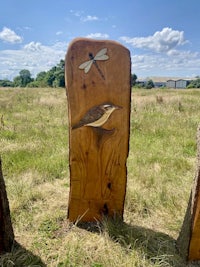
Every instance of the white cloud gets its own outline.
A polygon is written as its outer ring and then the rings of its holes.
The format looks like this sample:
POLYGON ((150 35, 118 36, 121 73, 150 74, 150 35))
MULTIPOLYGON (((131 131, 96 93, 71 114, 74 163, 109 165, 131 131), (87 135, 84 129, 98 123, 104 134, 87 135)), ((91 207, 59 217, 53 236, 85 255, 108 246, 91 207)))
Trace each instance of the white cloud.
POLYGON ((158 75, 163 76, 185 76, 192 75, 192 73, 199 73, 200 65, 200 53, 187 50, 180 49, 180 47, 189 42, 184 38, 184 32, 182 31, 174 30, 168 27, 166 27, 159 31, 155 32, 154 34, 146 37, 136 37, 132 38, 128 37, 120 37, 120 40, 125 42, 126 44, 130 44, 130 49, 135 48, 140 48, 139 54, 133 54, 138 52, 136 49, 132 55, 132 72, 138 75, 143 76, 154 76, 158 75), (148 53, 144 53, 144 50, 148 50, 148 53))
POLYGON ((86 36, 87 38, 102 39, 108 39, 109 37, 109 35, 108 34, 98 33, 92 33, 86 36))
POLYGON ((143 49, 147 49, 151 50, 155 52, 162 52, 167 53, 172 50, 181 45, 183 45, 187 42, 184 38, 184 32, 182 31, 174 30, 170 28, 166 27, 167 28, 164 28, 160 31, 155 32, 152 36, 144 37, 137 37, 131 38, 126 36, 119 38, 123 41, 130 44, 134 47, 143 49))
POLYGON ((193 73, 199 73, 200 65, 200 53, 196 52, 186 51, 176 51, 174 50, 172 54, 168 54, 160 56, 160 54, 150 54, 136 55, 132 55, 132 72, 140 76, 157 76, 155 75, 162 76, 189 76, 193 73))
POLYGON ((81 17, 81 16, 84 12, 84 11, 70 10, 70 13, 77 17, 81 17))
POLYGON ((85 15, 85 12, 81 10, 70 10, 70 13, 76 17, 78 17, 80 21, 84 22, 93 21, 97 21, 100 19, 95 15, 85 15))
POLYGON ((81 20, 81 21, 85 22, 90 21, 96 21, 100 19, 96 16, 87 15, 86 17, 82 17, 81 20))
POLYGON ((38 42, 30 42, 22 47, 22 49, 16 50, 6 50, 0 51, 0 79, 4 79, 7 78, 11 80, 13 77, 17 76, 21 69, 28 69, 31 73, 34 78, 39 72, 44 71, 48 71, 52 67, 59 63, 60 59, 64 59, 67 49, 68 43, 56 43, 52 46, 45 46, 38 42))
POLYGON ((21 43, 22 41, 22 37, 21 37, 15 33, 15 32, 10 29, 6 27, 4 27, 2 31, 0 33, 0 40, 2 40, 2 41, 14 44, 15 43, 21 43))
POLYGON ((56 35, 62 35, 64 33, 62 31, 58 31, 57 30, 56 35))
POLYGON ((24 48, 23 49, 28 51, 29 52, 41 51, 42 50, 42 46, 41 43, 37 42, 31 42, 28 44, 24 45, 24 48))
POLYGON ((31 30, 32 28, 28 26, 24 26, 24 29, 27 30, 31 30))

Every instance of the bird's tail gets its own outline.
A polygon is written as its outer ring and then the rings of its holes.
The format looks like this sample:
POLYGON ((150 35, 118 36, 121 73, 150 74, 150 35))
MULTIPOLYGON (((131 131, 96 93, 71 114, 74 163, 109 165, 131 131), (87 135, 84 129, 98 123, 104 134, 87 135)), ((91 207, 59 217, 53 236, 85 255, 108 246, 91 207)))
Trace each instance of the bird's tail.
POLYGON ((72 130, 77 129, 83 126, 83 124, 78 123, 72 126, 72 130))

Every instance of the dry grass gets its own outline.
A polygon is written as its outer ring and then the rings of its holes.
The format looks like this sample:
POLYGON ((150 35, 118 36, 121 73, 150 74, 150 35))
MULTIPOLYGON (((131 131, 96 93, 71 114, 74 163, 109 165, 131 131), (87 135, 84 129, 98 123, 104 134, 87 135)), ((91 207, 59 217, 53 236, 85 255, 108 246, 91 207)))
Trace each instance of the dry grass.
POLYGON ((10 204, 13 225, 17 243, 13 248, 13 252, 0 257, 0 266, 19 266, 78 267, 114 267, 119 266, 134 267, 182 267, 186 266, 176 250, 175 244, 183 219, 195 171, 196 155, 196 131, 200 116, 200 90, 134 90, 132 96, 130 151, 128 161, 128 183, 123 222, 118 219, 112 221, 106 219, 100 224, 95 225, 91 224, 73 225, 66 220, 69 186, 68 155, 67 105, 65 91, 61 89, 6 89, 0 88, 0 116, 3 120, 0 125, 0 151, 10 204))

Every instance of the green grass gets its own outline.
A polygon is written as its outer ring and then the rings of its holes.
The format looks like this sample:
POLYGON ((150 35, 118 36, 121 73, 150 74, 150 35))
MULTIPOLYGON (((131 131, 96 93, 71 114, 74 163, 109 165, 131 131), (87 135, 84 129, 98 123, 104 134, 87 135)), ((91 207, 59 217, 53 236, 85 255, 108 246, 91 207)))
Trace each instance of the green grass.
POLYGON ((114 267, 118 266, 137 267, 182 267, 186 266, 176 250, 175 243, 182 224, 196 168, 196 133, 197 127, 200 122, 200 90, 134 89, 132 93, 131 125, 130 134, 130 150, 127 163, 128 169, 128 177, 124 216, 124 221, 105 219, 101 225, 93 227, 89 224, 84 227, 73 225, 66 220, 69 186, 68 155, 68 134, 67 101, 64 89, 52 89, 44 88, 36 89, 0 88, 0 154, 2 158, 4 176, 6 184, 14 230, 17 243, 13 248, 12 252, 0 257, 0 266, 5 267, 11 266, 86 267, 114 267))

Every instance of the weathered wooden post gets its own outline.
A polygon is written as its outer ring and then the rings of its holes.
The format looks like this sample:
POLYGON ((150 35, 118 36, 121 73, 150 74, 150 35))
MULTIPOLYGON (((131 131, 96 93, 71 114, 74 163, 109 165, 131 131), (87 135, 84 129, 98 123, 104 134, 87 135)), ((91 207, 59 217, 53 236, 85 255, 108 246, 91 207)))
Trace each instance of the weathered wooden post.
POLYGON ((125 47, 113 41, 103 40, 99 41, 83 38, 79 38, 74 40, 70 45, 66 57, 66 84, 68 101, 69 121, 69 148, 70 182, 70 191, 68 213, 68 217, 70 221, 88 221, 101 220, 103 215, 110 216, 116 215, 123 217, 123 212, 126 188, 127 172, 126 163, 129 147, 130 102, 131 97, 131 84, 130 86, 131 75, 130 52, 125 47))
POLYGON ((9 205, 7 197, 5 185, 3 177, 1 162, 1 157, 0 160, 0 254, 4 252, 8 252, 10 251, 14 241, 14 237, 12 225, 10 215, 9 205))
POLYGON ((195 177, 187 209, 186 213, 180 234, 177 241, 177 244, 180 252, 185 259, 190 261, 199 260, 200 260, 200 124, 197 131, 197 168, 195 177))

